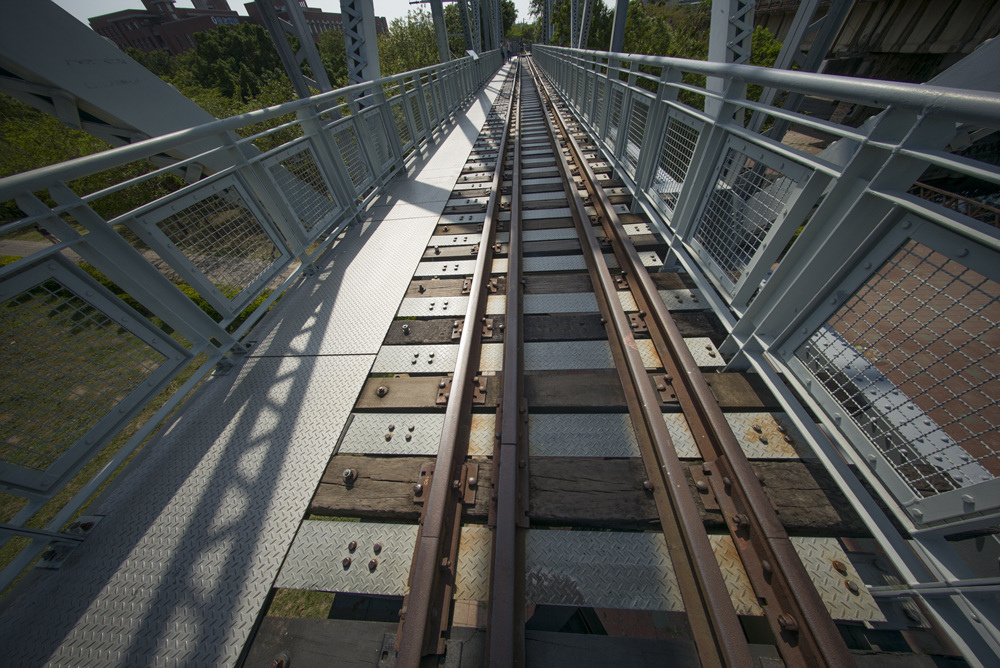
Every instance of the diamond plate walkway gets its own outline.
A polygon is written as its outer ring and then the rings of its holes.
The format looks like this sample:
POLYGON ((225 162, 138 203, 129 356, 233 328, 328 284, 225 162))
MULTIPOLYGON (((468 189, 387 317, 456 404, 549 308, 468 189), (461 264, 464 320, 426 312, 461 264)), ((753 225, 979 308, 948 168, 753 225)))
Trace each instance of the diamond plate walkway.
POLYGON ((5 665, 177 665, 204 666, 235 664, 263 605, 384 336, 437 221, 499 89, 506 67, 407 174, 391 182, 366 222, 349 230, 322 262, 315 277, 303 279, 256 330, 263 333, 241 368, 207 381, 162 437, 147 447, 128 475, 89 512, 105 517, 59 571, 35 571, 16 609, 6 609, 0 618, 5 665))

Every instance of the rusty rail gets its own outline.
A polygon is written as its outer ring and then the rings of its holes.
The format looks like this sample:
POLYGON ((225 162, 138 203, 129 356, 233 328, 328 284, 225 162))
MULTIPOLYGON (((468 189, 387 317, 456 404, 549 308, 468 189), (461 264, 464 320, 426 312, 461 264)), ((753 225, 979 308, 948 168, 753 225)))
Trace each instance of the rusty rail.
MULTIPOLYGON (((484 314, 487 301, 483 297, 493 258, 493 245, 481 242, 470 289, 470 297, 457 355, 458 360, 446 406, 445 420, 434 468, 433 480, 423 510, 409 577, 410 589, 404 600, 396 643, 397 666, 401 668, 418 668, 424 655, 444 653, 445 645, 442 633, 447 629, 459 542, 462 507, 461 489, 464 483, 461 474, 468 442, 460 438, 461 426, 471 413, 472 394, 471 389, 478 368, 482 334, 481 328, 473 326, 484 314)), ((509 102, 482 231, 482 240, 492 240, 495 232, 499 199, 502 188, 505 156, 513 105, 509 102)))
MULTIPOLYGON (((666 371, 665 379, 673 388, 705 462, 705 472, 727 519, 727 524, 786 665, 814 665, 847 666, 855 664, 834 623, 796 553, 782 525, 674 321, 658 295, 658 291, 624 230, 619 218, 558 109, 552 104, 553 112, 609 238, 614 239, 614 250, 620 263, 638 289, 637 300, 642 318, 650 313, 655 326, 648 329, 666 371)), ((672 470, 681 464, 668 440, 656 446, 669 483, 674 483, 672 470)), ((690 500, 690 492, 682 479, 676 490, 674 501, 690 500)), ((652 392, 640 360, 639 367, 643 372, 640 389, 652 392)), ((709 550, 707 563, 716 564, 709 550)), ((602 279, 602 288, 613 297, 602 279)), ((710 580, 715 575, 698 573, 710 580)), ((659 414, 659 403, 654 403, 655 413, 659 414)), ((698 566, 705 568, 706 562, 699 560, 698 566)))

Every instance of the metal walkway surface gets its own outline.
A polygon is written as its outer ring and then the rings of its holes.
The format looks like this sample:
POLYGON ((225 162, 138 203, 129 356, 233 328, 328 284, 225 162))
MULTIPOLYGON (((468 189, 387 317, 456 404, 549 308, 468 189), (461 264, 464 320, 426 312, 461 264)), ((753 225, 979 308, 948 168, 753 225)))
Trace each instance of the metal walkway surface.
POLYGON ((399 177, 389 183, 363 223, 350 227, 318 266, 315 276, 303 278, 247 339, 255 342, 242 366, 207 381, 165 432, 145 449, 131 471, 89 512, 103 519, 59 571, 35 579, 17 607, 5 610, 0 621, 7 665, 231 665, 237 661, 282 564, 382 340, 457 179, 474 142, 508 71, 505 66, 459 119, 399 177))

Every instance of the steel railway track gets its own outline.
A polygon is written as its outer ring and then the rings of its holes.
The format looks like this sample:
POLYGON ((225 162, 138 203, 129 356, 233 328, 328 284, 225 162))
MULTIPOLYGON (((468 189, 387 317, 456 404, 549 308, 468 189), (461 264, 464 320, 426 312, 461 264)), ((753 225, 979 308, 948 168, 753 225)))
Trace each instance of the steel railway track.
POLYGON ((626 193, 528 62, 508 79, 443 214, 310 509, 311 514, 355 518, 361 522, 307 522, 316 537, 297 539, 278 585, 296 589, 296 564, 321 549, 330 563, 308 588, 346 593, 402 598, 397 631, 386 636, 378 665, 415 666, 460 659, 462 665, 543 665, 548 661, 602 665, 623 648, 640 648, 681 665, 855 665, 842 627, 880 618, 842 544, 868 555, 869 547, 849 519, 819 528, 819 519, 796 520, 778 487, 767 494, 760 479, 781 468, 760 451, 784 451, 796 459, 795 436, 765 411, 773 403, 740 374, 725 373, 712 341, 714 323, 684 276, 658 271, 663 246, 629 207, 626 193), (578 633, 553 656, 553 630, 596 631, 624 640, 589 646, 578 633), (831 612, 839 595, 863 612, 831 612), (828 550, 820 560, 799 558, 816 544, 828 550), (788 537, 789 522, 798 535, 845 535, 850 539, 788 537))

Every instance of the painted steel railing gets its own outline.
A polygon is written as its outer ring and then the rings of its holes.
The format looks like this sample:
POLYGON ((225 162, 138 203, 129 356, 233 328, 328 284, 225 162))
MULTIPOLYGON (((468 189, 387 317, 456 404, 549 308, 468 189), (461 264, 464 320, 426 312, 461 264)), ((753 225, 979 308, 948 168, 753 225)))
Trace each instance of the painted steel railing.
POLYGON ((4 369, 0 399, 0 487, 8 510, 0 531, 9 555, 13 535, 29 540, 0 574, 1 591, 50 544, 57 546, 81 539, 88 522, 66 523, 211 369, 227 370, 230 355, 242 351, 241 338, 348 225, 360 219, 386 183, 456 114, 502 64, 498 50, 279 105, 0 180, 0 254, 6 255, 0 269, 4 369), (54 498, 75 478, 72 499, 54 498), (47 522, 37 520, 46 504, 47 522))
POLYGON ((997 598, 947 546, 943 536, 995 526, 1000 512, 1000 230, 941 203, 912 194, 911 188, 929 167, 976 181, 978 188, 1000 190, 1000 167, 946 151, 957 134, 971 128, 1000 128, 1000 94, 646 56, 535 46, 532 53, 617 173, 637 194, 635 208, 646 211, 670 247, 665 267, 683 266, 695 279, 730 333, 722 348, 733 369, 752 369, 767 381, 824 462, 892 555, 912 592, 920 592, 941 623, 952 627, 967 656, 1000 656, 997 598), (868 118, 858 128, 747 100, 748 85, 855 105, 854 116, 868 118), (795 146, 805 131, 836 140, 816 155, 795 146), (849 465, 886 501, 897 523, 890 522, 849 465), (724 80, 723 94, 713 94, 705 85, 706 77, 724 80), (764 114, 762 127, 748 124, 753 114, 764 114), (908 545, 896 527, 917 538, 908 545))

